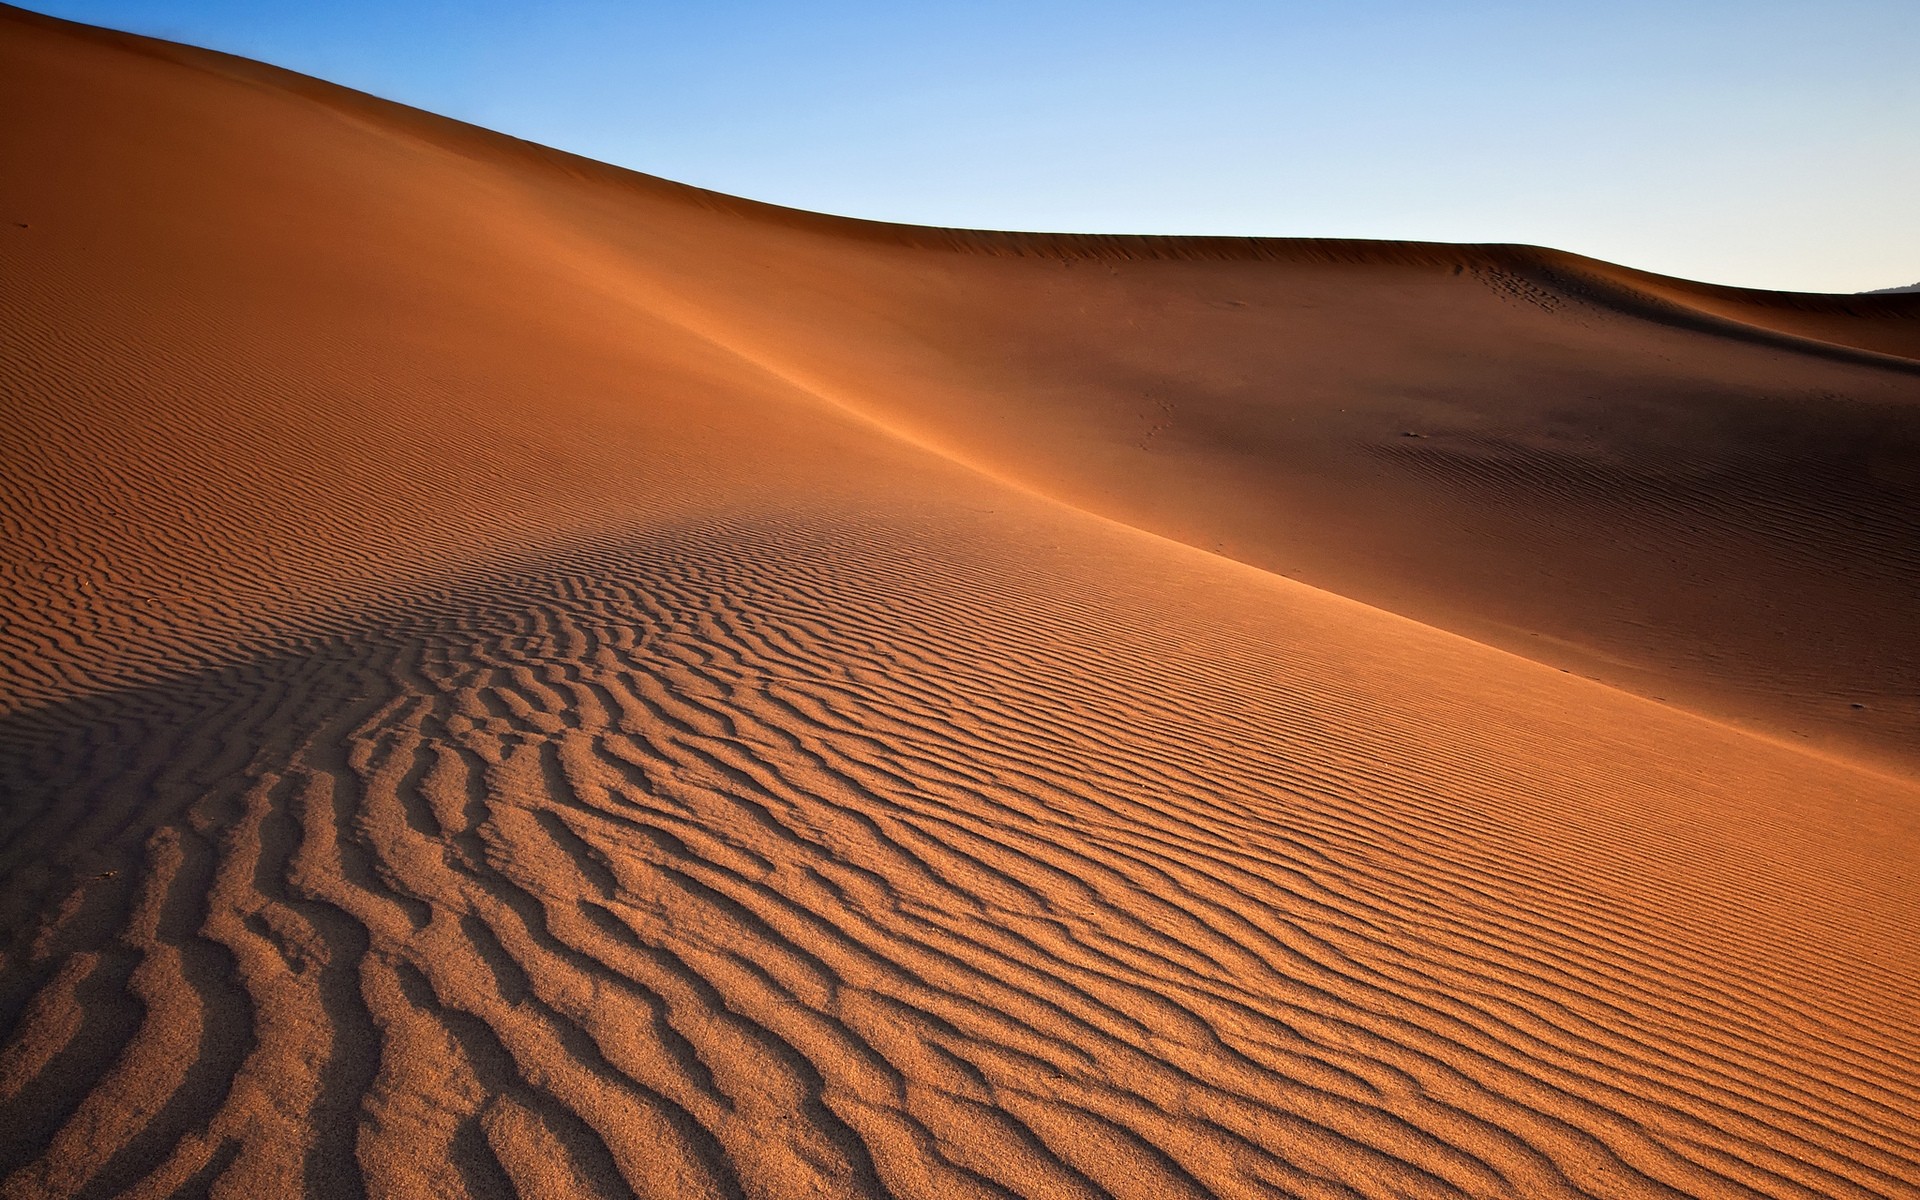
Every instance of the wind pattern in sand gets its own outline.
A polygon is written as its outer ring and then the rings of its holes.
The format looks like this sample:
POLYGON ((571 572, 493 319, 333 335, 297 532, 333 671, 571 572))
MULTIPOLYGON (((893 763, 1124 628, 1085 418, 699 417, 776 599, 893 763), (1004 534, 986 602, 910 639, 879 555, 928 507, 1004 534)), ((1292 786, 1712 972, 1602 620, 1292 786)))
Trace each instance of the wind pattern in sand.
MULTIPOLYGON (((886 530, 843 528, 796 555, 794 529, 682 531, 669 545, 583 555, 568 567, 454 596, 378 629, 104 704, 78 704, 7 775, 32 835, 11 844, 30 857, 86 821, 101 866, 39 938, 37 993, 9 1046, 10 1144, 44 1153, 8 1180, 16 1195, 178 1194, 229 1171, 275 1190, 352 1195, 364 1169, 387 1195, 1385 1196, 1905 1195, 1920 1163, 1913 1058, 1895 1059, 1871 993, 1813 1002, 1743 961, 1743 946, 1685 945, 1659 913, 1636 914, 1598 903, 1591 887, 1526 845, 1561 834, 1513 809, 1503 830, 1462 808, 1455 790, 1499 772, 1456 730, 1462 761, 1412 771, 1366 753, 1344 731, 1367 726, 1380 745, 1457 717, 1237 675, 1128 629, 1125 611, 1075 619, 1003 582, 980 595, 983 566, 888 543, 886 530), (921 551, 915 587, 884 571, 895 556, 921 551)), ((1645 779, 1586 780, 1594 799, 1627 800, 1645 779)), ((1587 872, 1634 869, 1607 855, 1587 872)))
POLYGON ((1747 296, 1520 249, 1037 237, 891 229, 767 210, 571 160, 247 63, 0 10, 1 159, 0 326, 7 330, 0 495, 0 1194, 9 1197, 1920 1197, 1920 787, 1912 773, 1920 483, 1901 455, 1920 444, 1920 300, 1747 296))

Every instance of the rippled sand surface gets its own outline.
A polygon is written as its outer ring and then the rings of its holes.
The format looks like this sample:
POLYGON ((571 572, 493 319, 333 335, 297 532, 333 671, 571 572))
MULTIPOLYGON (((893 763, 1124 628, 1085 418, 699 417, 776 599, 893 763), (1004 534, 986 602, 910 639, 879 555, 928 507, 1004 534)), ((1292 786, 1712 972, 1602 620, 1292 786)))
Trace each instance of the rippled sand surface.
POLYGON ((1920 297, 1800 297, 1709 288, 1532 248, 990 234, 878 226, 769 208, 622 172, 243 61, 0 11, 0 1193, 9 1196, 1920 1197, 1920 297))

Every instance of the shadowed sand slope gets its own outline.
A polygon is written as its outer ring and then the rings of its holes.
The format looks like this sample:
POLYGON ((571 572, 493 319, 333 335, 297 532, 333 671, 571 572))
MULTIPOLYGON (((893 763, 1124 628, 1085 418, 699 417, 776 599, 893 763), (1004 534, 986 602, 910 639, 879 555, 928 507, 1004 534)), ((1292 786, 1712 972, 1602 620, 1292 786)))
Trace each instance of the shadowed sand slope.
POLYGON ((1526 248, 1052 237, 898 229, 775 210, 604 168, 245 62, 0 11, 0 579, 0 1032, 0 1193, 9 1196, 1431 1197, 1920 1196, 1915 612, 1920 299, 1743 294, 1526 248))

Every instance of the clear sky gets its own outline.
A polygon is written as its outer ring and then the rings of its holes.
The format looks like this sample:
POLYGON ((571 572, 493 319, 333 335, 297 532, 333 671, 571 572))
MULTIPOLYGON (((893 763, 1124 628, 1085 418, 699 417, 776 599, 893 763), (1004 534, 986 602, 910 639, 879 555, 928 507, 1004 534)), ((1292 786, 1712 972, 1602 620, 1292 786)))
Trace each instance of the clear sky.
POLYGON ((1535 242, 1691 278, 1755 286, 1846 292, 1920 282, 1920 0, 1492 0, 1475 4, 1429 0, 976 1, 648 2, 644 0, 25 0, 38 11, 235 52, 637 170, 776 203, 887 220, 997 228, 1535 242))

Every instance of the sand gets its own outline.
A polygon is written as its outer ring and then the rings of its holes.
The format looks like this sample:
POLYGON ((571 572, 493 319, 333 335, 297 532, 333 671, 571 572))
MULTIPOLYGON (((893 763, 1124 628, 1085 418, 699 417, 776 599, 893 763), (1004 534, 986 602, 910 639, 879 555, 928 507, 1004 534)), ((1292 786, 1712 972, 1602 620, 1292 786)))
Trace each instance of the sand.
POLYGON ((581 160, 250 62, 0 9, 0 951, 0 1196, 1337 1197, 1920 1196, 1920 295, 1806 296, 1712 288, 1530 247, 997 234, 873 225, 735 200, 581 160))

